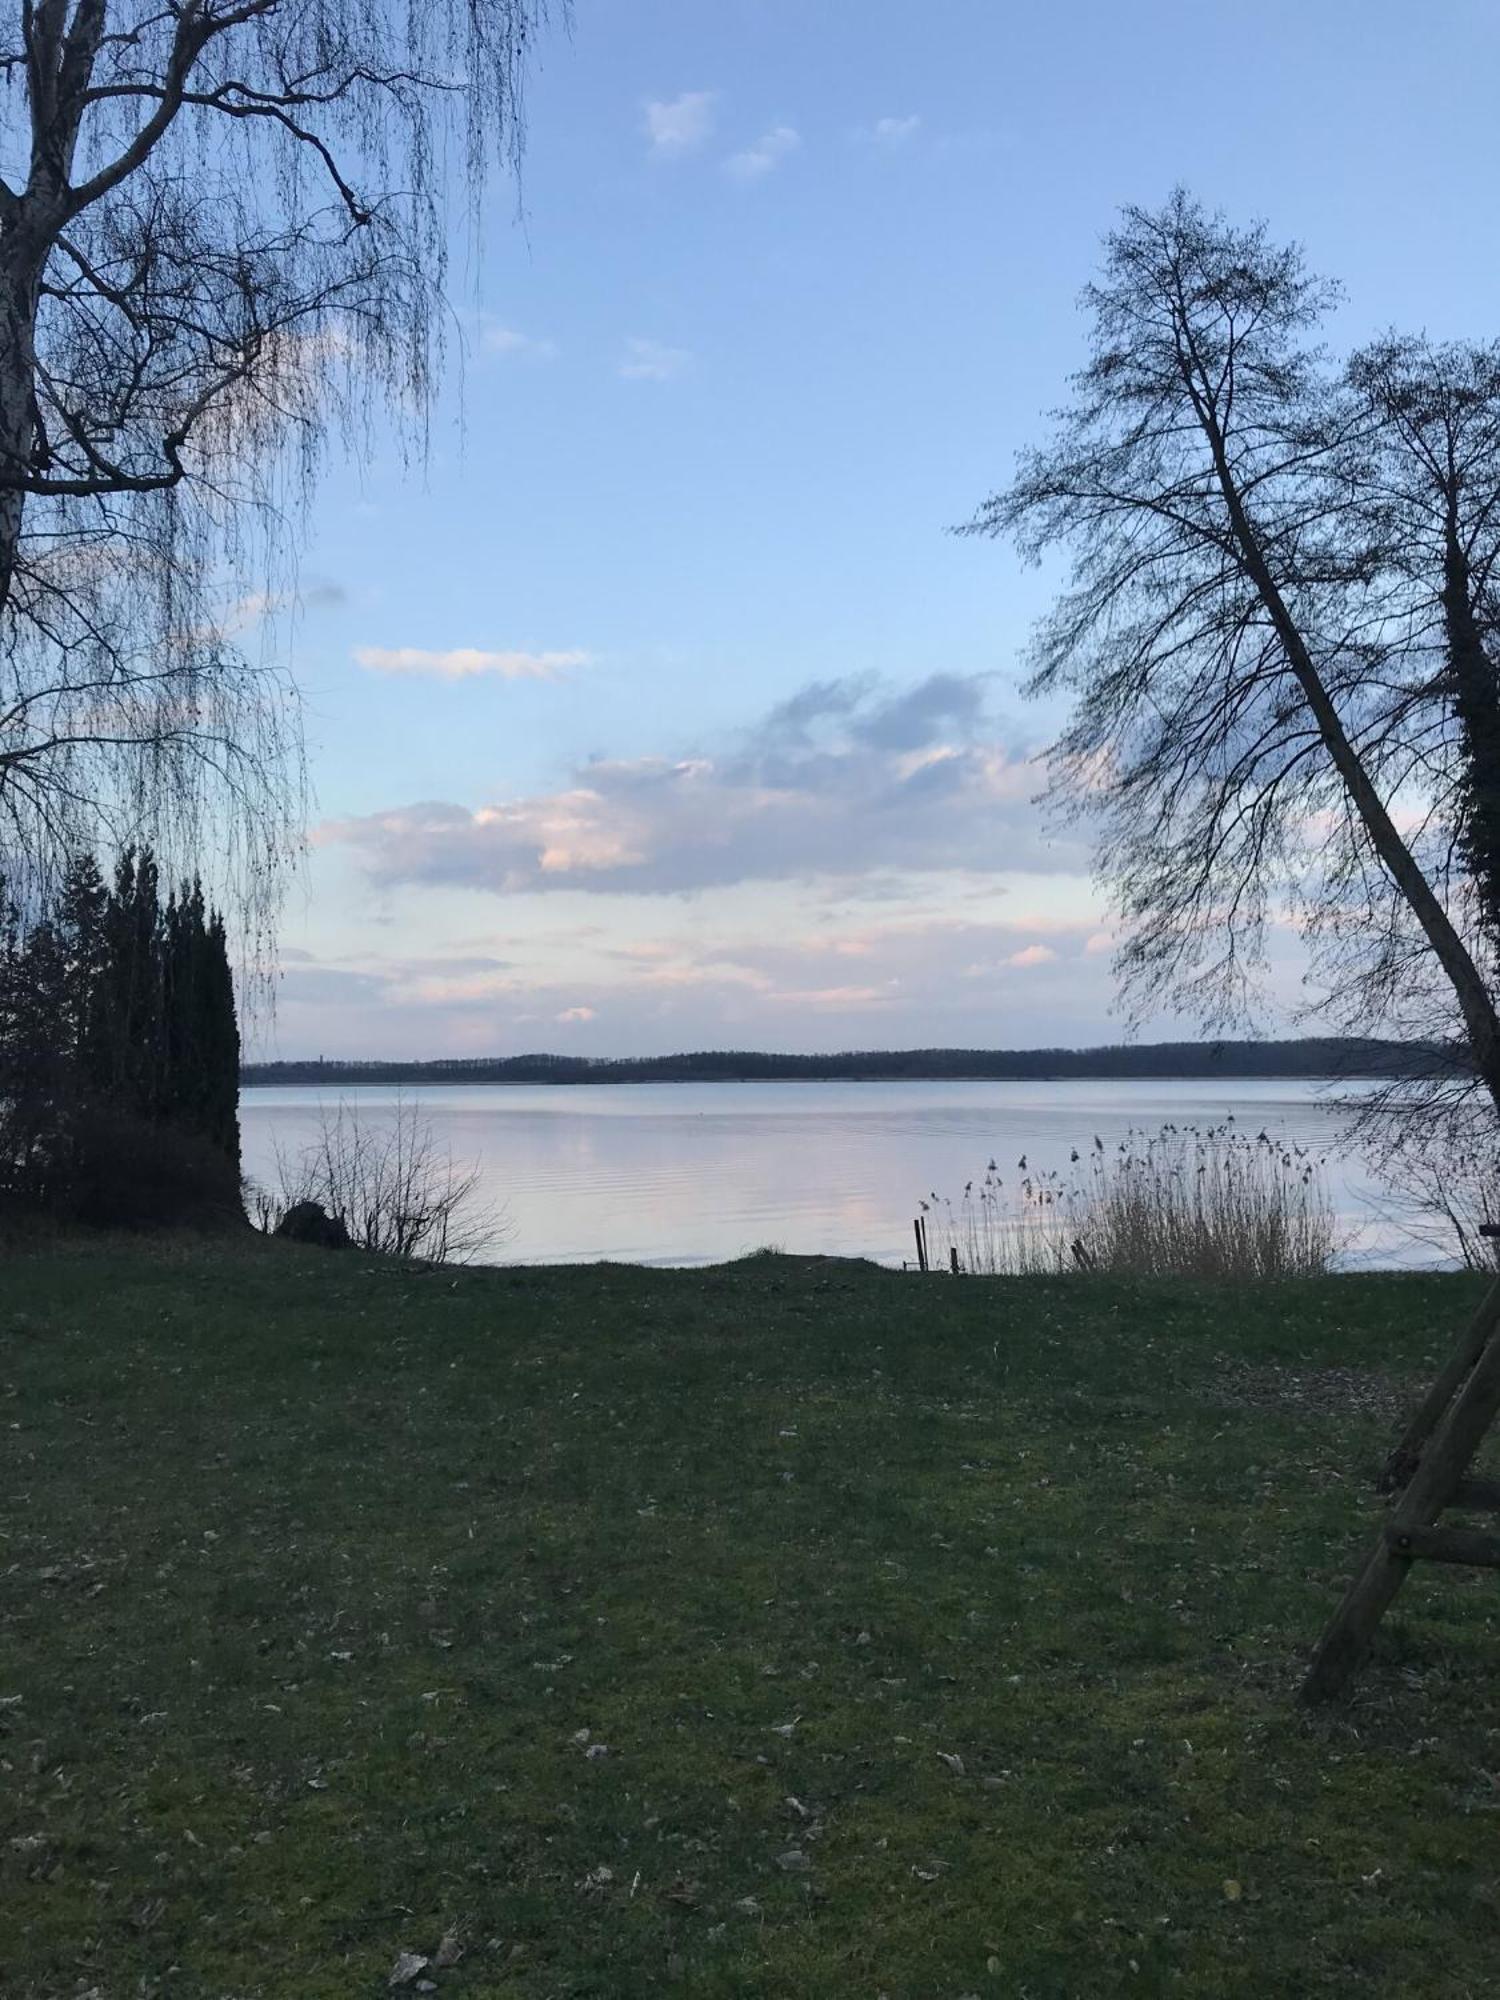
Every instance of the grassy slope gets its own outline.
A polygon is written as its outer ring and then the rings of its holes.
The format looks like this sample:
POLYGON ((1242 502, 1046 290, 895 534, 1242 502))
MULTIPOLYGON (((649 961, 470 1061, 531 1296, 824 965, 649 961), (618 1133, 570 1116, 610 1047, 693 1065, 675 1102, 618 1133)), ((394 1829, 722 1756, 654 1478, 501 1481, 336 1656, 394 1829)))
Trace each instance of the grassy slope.
POLYGON ((1308 1721, 1291 1704, 1298 1660, 1377 1518, 1366 1478, 1402 1396, 1449 1344, 1473 1290, 1464 1279, 1357 1277, 1247 1294, 1086 1280, 932 1281, 770 1258, 699 1275, 616 1268, 424 1276, 272 1245, 230 1251, 117 1249, 15 1258, 0 1267, 0 1991, 331 1996, 381 1992, 395 1956, 460 1928, 467 1955, 434 1978, 452 1995, 976 1995, 1493 1993, 1500 1935, 1500 1707, 1493 1579, 1430 1569, 1413 1582, 1352 1707, 1308 1721))

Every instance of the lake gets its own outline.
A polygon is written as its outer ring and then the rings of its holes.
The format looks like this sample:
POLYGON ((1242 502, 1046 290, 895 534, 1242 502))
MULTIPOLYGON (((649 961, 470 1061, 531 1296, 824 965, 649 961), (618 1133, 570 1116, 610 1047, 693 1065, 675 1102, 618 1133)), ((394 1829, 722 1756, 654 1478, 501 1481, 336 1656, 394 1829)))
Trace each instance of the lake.
MULTIPOLYGON (((455 1159, 481 1167, 484 1201, 505 1215, 505 1232, 483 1254, 486 1261, 553 1263, 605 1259, 681 1266, 729 1259, 766 1245, 792 1252, 858 1256, 898 1265, 912 1253, 912 1219, 931 1190, 956 1199, 994 1156, 1009 1183, 1023 1153, 1032 1169, 1066 1168, 1070 1151, 1162 1124, 1212 1124, 1232 1113, 1248 1136, 1262 1129, 1325 1154, 1348 1264, 1431 1264, 1439 1254, 1411 1237, 1375 1194, 1361 1164, 1336 1154, 1343 1117, 1326 1086, 1300 1081, 1140 1081, 1082 1082, 770 1082, 585 1086, 437 1086, 409 1092, 455 1159)), ((245 1172, 274 1185, 276 1148, 293 1155, 313 1137, 338 1095, 305 1088, 265 1087, 241 1093, 245 1172)), ((398 1094, 387 1087, 345 1090, 364 1116, 389 1116, 398 1094)))

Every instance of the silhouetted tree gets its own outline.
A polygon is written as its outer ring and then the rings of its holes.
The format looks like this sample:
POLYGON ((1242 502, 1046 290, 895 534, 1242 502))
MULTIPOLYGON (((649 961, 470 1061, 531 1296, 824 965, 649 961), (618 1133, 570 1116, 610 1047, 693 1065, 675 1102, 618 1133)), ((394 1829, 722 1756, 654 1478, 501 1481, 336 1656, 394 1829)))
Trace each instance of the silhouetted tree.
POLYGON ((1350 512, 1350 537, 1364 555, 1387 625, 1398 615, 1390 659, 1404 665, 1392 728, 1404 737, 1412 767, 1408 793, 1421 792, 1436 824, 1454 839, 1452 853, 1434 850, 1445 892, 1469 884, 1493 955, 1500 934, 1500 640, 1495 590, 1500 559, 1500 345, 1444 344, 1391 335, 1354 354, 1347 367, 1342 405, 1342 443, 1334 464, 1335 489, 1350 512))
POLYGON ((199 1134, 239 1164, 238 1091, 240 1045, 224 925, 217 912, 206 910, 200 881, 195 880, 170 898, 163 922, 161 1117, 199 1134))
POLYGON ((1310 934, 1334 995, 1363 1028, 1383 1019, 1441 1042, 1459 1034, 1490 1104, 1500 1104, 1500 1037, 1492 958, 1500 827, 1492 570, 1500 538, 1500 372, 1493 352, 1385 340, 1336 371, 1315 342, 1335 291, 1259 228, 1238 230, 1179 193, 1158 213, 1128 209, 1084 298, 1093 325, 1089 355, 1049 445, 1023 455, 1013 484, 984 505, 969 532, 1013 536, 1028 555, 1065 547, 1073 572, 1034 639, 1032 691, 1071 697, 1071 717, 1052 754, 1053 801, 1097 826, 1100 866, 1124 920, 1120 964, 1128 994, 1153 1002, 1167 992, 1217 1025, 1242 1013, 1260 967, 1267 923, 1290 915, 1310 934))
POLYGON ((238 1185, 239 1149, 237 1114, 239 1044, 232 977, 222 920, 206 905, 199 882, 184 884, 161 902, 156 864, 149 852, 126 851, 108 887, 91 856, 74 862, 55 899, 26 925, 8 897, 0 915, 0 1188, 36 1207, 96 1213, 100 1219, 134 1219, 142 1206, 132 1180, 151 1182, 151 1200, 170 1204, 154 1220, 173 1220, 172 1201, 189 1212, 201 1201, 224 1208, 238 1185))
POLYGON ((267 917, 300 826, 299 730, 290 688, 277 673, 246 660, 234 638, 288 583, 288 507, 307 491, 326 438, 381 407, 419 432, 440 351, 446 188, 456 179, 476 206, 491 165, 520 159, 523 77, 548 0, 20 0, 0 34, 0 848, 26 901, 55 881, 79 846, 150 839, 174 873, 183 855, 204 853, 206 824, 251 917, 267 917))

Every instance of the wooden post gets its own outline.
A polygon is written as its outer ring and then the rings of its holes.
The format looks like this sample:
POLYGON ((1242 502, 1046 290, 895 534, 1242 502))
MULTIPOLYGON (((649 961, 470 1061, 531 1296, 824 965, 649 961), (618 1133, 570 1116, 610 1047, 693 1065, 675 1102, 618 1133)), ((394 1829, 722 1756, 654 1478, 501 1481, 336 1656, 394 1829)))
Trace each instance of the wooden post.
POLYGON ((1464 1566, 1500 1568, 1500 1537, 1471 1529, 1434 1526, 1403 1529, 1392 1526, 1386 1529, 1386 1539, 1400 1554, 1464 1566))
POLYGON ((925 1274, 928 1270, 927 1251, 922 1217, 914 1219, 914 1231, 919 1271, 925 1274))
POLYGON ((959 1254, 956 1246, 950 1245, 950 1270, 953 1275, 961 1275, 961 1268, 959 1254))
POLYGON ((1395 1448, 1390 1454, 1380 1479, 1378 1490, 1391 1493, 1406 1485, 1416 1470, 1428 1440, 1463 1383, 1473 1369, 1500 1320, 1500 1278, 1493 1280, 1464 1334, 1395 1448))
POLYGON ((1381 1617, 1402 1586, 1415 1556, 1433 1554, 1434 1544, 1419 1531, 1432 1528, 1444 1508, 1456 1499, 1473 1455, 1500 1411, 1500 1334, 1492 1333, 1420 1459, 1363 1569, 1355 1579, 1322 1638, 1300 1693, 1309 1704, 1325 1700, 1339 1692, 1365 1655, 1381 1617))

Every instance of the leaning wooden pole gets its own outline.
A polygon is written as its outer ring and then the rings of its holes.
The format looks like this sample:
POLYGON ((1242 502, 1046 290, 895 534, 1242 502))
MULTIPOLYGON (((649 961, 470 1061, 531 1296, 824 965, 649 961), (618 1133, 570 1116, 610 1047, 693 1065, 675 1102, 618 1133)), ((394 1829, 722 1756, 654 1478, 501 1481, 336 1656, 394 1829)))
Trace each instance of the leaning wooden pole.
POLYGON ((1471 1459, 1500 1412, 1500 1333, 1491 1333, 1460 1391, 1439 1424, 1369 1556, 1323 1636, 1301 1690, 1302 1700, 1313 1704, 1337 1695, 1363 1659, 1383 1614, 1403 1585, 1413 1560, 1422 1557, 1461 1561, 1488 1560, 1476 1552, 1459 1553, 1461 1533, 1434 1529, 1443 1508, 1465 1496, 1459 1491, 1471 1459))
POLYGON ((1407 1485, 1415 1472, 1428 1441, 1463 1384, 1476 1365, 1490 1337, 1500 1323, 1500 1277, 1490 1285, 1463 1336, 1386 1462, 1378 1489, 1390 1493, 1407 1485))

